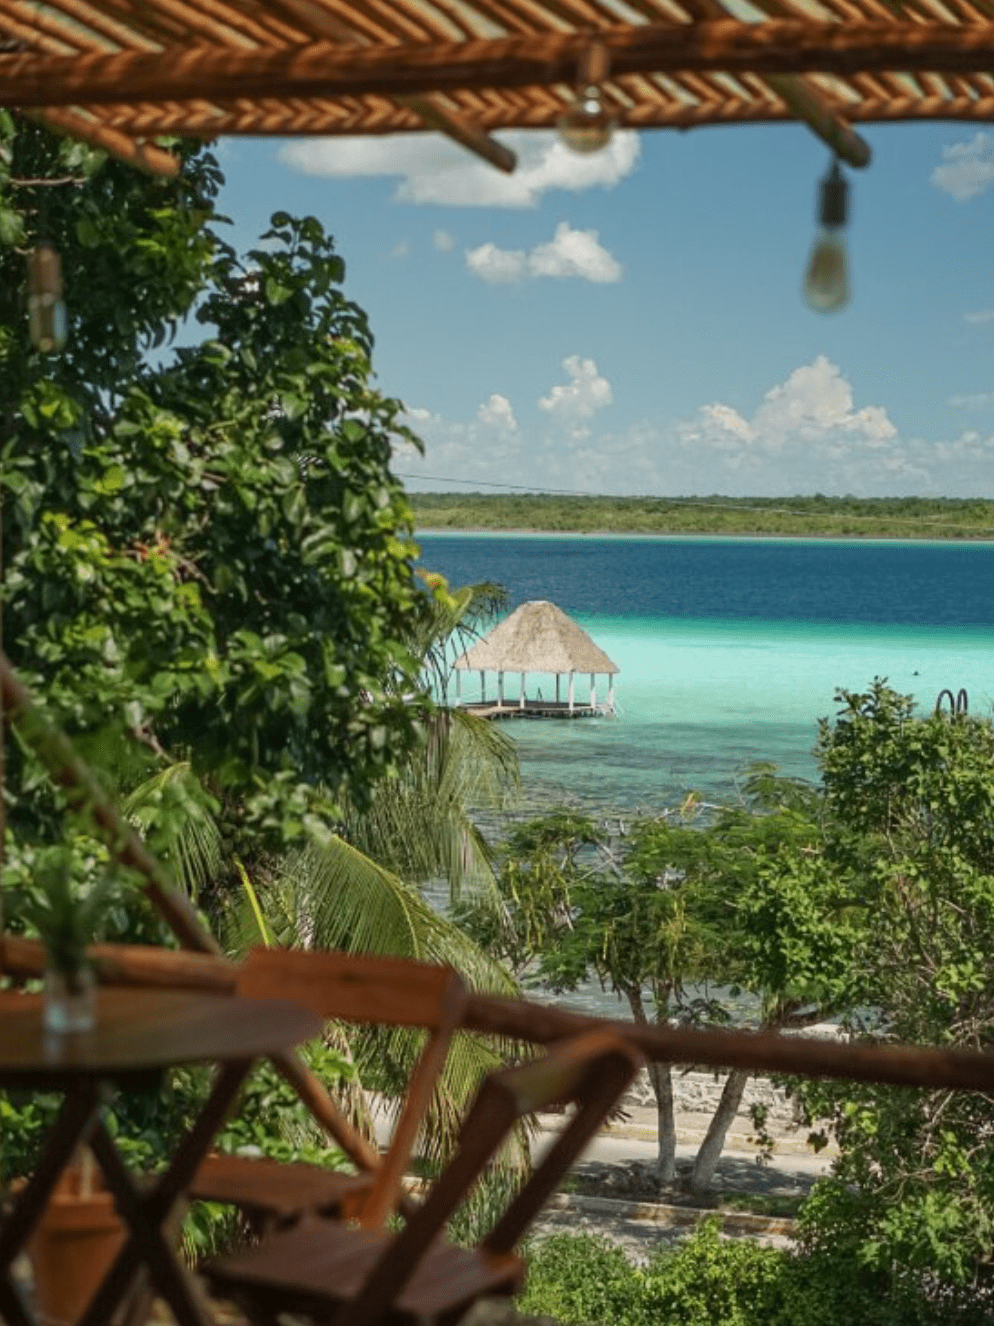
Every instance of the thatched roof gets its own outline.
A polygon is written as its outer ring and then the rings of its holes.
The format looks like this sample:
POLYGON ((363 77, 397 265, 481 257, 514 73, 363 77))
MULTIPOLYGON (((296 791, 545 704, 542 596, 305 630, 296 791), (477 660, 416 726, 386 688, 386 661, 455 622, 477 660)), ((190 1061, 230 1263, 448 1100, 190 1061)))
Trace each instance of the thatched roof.
POLYGON ((552 602, 540 600, 523 604, 455 662, 456 669, 523 672, 617 674, 620 670, 581 627, 552 602))

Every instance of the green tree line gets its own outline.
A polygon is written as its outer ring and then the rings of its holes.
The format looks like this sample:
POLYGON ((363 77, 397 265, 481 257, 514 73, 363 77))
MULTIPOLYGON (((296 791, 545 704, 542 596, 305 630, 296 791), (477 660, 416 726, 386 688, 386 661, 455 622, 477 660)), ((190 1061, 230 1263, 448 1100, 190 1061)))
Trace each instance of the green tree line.
POLYGON ((783 498, 709 496, 689 497, 634 496, 620 497, 578 495, 411 492, 408 498, 420 529, 515 530, 591 533, 680 534, 787 537, 930 539, 994 539, 994 502, 977 499, 929 498, 865 498, 814 495, 783 498))

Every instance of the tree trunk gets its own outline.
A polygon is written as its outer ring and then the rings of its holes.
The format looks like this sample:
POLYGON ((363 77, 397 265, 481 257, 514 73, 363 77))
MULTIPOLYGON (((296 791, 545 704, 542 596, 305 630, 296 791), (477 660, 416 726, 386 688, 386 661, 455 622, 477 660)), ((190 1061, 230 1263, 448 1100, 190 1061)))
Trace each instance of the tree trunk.
MULTIPOLYGON (((660 1186, 674 1182, 676 1175, 676 1136, 672 1081, 670 1066, 664 1063, 648 1062, 647 1071, 656 1100, 657 1114, 657 1179, 660 1186)), ((648 1020, 642 1000, 640 987, 625 989, 635 1023, 648 1025, 648 1020)), ((669 998, 656 991, 657 1022, 664 1022, 669 998)))
POLYGON ((697 1195, 707 1192, 711 1186, 717 1162, 721 1155, 728 1130, 738 1111, 750 1073, 746 1070, 737 1069, 730 1072, 726 1080, 720 1100, 696 1156, 689 1181, 690 1192, 697 1195))
POLYGON ((671 1070, 668 1064, 652 1062, 647 1065, 647 1071, 656 1097, 658 1145, 657 1158, 657 1178, 660 1186, 673 1182, 676 1176, 676 1134, 671 1070))

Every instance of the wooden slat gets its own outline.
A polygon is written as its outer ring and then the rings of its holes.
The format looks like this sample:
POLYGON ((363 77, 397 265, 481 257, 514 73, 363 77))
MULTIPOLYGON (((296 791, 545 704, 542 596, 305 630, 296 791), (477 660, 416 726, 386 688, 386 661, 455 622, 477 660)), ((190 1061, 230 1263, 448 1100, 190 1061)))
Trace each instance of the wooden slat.
MULTIPOLYGON (((436 129, 505 172, 513 171, 517 163, 516 155, 480 129, 466 122, 452 112, 435 97, 425 96, 404 99, 405 106, 416 114, 427 127, 436 129)), ((312 0, 279 0, 281 9, 294 15, 308 33, 319 39, 334 41, 355 39, 355 34, 335 16, 312 0)))
MULTIPOLYGON (((685 105, 672 102, 644 102, 619 114, 620 128, 639 130, 784 123, 795 118, 781 101, 759 100, 685 105)), ((847 120, 854 123, 891 123, 935 120, 983 125, 994 120, 994 91, 983 95, 947 99, 891 96, 876 100, 862 99, 838 108, 847 120)), ((185 134, 210 137, 227 134, 246 134, 258 136, 285 136, 294 131, 288 111, 277 117, 263 117, 258 110, 235 112, 223 107, 209 117, 200 112, 149 108, 139 121, 140 132, 149 136, 160 134, 185 134)), ((424 131, 423 120, 398 105, 391 113, 375 112, 361 104, 349 114, 337 101, 327 110, 315 110, 314 116, 302 133, 329 136, 381 135, 424 131)), ((485 131, 554 128, 562 108, 536 104, 525 110, 513 105, 490 108, 475 118, 476 126, 485 131)), ((124 108, 112 122, 124 131, 129 123, 129 112, 124 108)))

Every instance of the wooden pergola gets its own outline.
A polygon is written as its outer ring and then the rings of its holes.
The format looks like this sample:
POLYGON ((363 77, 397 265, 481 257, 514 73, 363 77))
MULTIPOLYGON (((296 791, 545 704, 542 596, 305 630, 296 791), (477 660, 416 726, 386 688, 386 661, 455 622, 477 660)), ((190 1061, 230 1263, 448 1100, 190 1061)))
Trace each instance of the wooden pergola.
POLYGON ((0 0, 0 101, 155 173, 174 174, 177 161, 154 141, 161 135, 363 135, 438 130, 507 171, 514 168, 514 154, 490 135, 497 130, 554 127, 595 62, 605 108, 622 128, 645 129, 801 120, 844 160, 858 167, 869 162, 869 147, 851 126, 865 122, 944 119, 983 122, 994 117, 994 0, 0 0))

